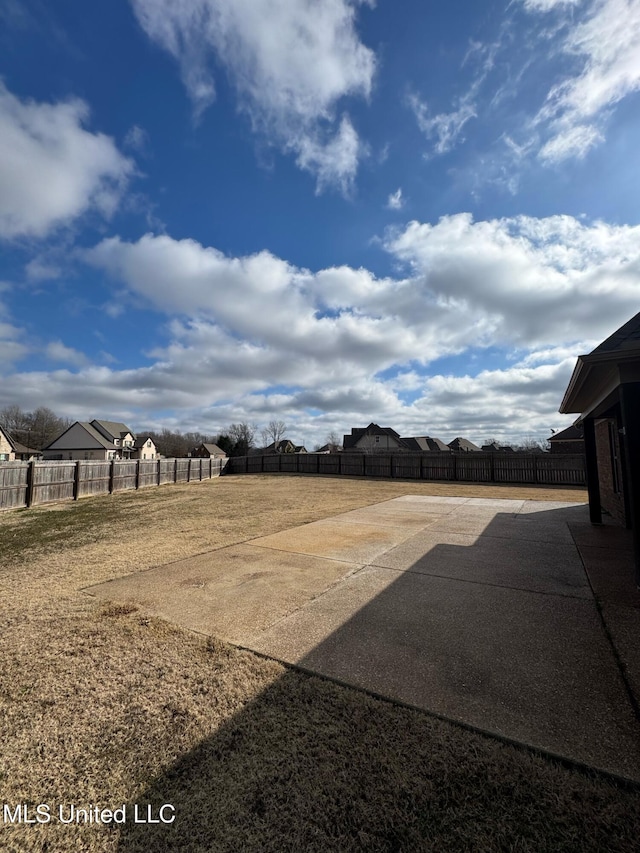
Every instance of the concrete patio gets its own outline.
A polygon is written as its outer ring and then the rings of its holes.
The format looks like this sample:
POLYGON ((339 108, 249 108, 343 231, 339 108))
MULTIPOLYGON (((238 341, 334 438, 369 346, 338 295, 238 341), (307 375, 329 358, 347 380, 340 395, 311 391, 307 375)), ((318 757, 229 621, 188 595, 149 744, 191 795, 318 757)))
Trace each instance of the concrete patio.
POLYGON ((584 504, 409 495, 101 584, 85 591, 100 598, 135 602, 147 612, 303 668, 519 742, 640 781, 640 725, 637 714, 640 691, 640 596, 632 585, 632 547, 629 532, 615 526, 591 527, 584 504))

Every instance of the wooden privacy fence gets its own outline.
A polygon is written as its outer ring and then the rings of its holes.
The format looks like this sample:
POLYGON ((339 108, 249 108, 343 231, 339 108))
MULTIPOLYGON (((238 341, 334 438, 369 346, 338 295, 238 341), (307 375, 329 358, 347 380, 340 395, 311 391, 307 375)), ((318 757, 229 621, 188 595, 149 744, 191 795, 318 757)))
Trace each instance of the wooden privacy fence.
POLYGON ((586 482, 584 457, 580 454, 483 453, 473 452, 462 454, 442 452, 384 454, 339 453, 333 454, 276 454, 260 456, 234 457, 228 459, 223 474, 260 473, 279 472, 433 480, 504 483, 528 483, 546 485, 569 485, 584 486, 586 482))
POLYGON ((0 510, 35 506, 45 503, 77 499, 83 497, 170 483, 199 481, 219 476, 227 459, 172 458, 153 460, 73 461, 62 461, 0 462, 0 510))

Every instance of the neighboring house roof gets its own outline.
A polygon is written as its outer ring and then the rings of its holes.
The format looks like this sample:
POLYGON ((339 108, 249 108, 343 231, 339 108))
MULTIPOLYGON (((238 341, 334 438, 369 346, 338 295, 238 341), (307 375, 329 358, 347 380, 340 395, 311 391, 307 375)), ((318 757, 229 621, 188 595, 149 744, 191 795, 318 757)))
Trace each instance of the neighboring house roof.
MULTIPOLYGON (((92 425, 92 423, 76 421, 72 424, 42 450, 52 449, 55 444, 69 431, 78 425, 81 426, 92 440, 104 448, 110 450, 117 450, 112 441, 110 441, 92 425)), ((76 449, 85 449, 82 445, 76 449)), ((90 447, 94 445, 86 445, 90 447)))
POLYGON ((384 428, 372 422, 366 428, 352 428, 351 435, 345 435, 343 441, 343 446, 345 450, 351 447, 356 447, 359 440, 366 435, 386 435, 392 437, 398 444, 402 444, 402 440, 397 432, 391 428, 384 428))
POLYGON ((203 448, 212 456, 226 456, 226 453, 217 445, 213 443, 202 443, 194 449, 197 450, 203 448))
POLYGON ((296 445, 289 439, 283 439, 276 444, 272 443, 259 452, 266 453, 306 453, 307 451, 303 445, 296 445))
POLYGON ((482 449, 470 441, 464 438, 457 437, 447 445, 452 450, 458 450, 467 452, 472 451, 479 451, 482 449))
POLYGON ((449 452, 450 448, 443 442, 439 439, 428 436, 418 436, 414 437, 403 437, 401 440, 410 450, 438 452, 449 452))
POLYGON ((134 443, 134 449, 140 449, 146 445, 147 441, 151 440, 155 448, 155 443, 149 434, 144 436, 137 438, 134 443))
POLYGON ((40 455, 41 451, 35 448, 29 447, 18 442, 9 440, 12 445, 15 453, 23 455, 27 454, 30 455, 40 455))
POLYGON ((319 453, 327 453, 341 451, 342 447, 336 444, 327 443, 314 452, 319 453))
POLYGON ((134 435, 132 431, 123 423, 94 419, 91 423, 91 425, 106 437, 112 441, 116 438, 120 439, 129 434, 134 435))
POLYGON ((580 441, 584 440, 584 434, 583 427, 573 424, 559 432, 554 433, 548 440, 551 442, 556 441, 580 441))

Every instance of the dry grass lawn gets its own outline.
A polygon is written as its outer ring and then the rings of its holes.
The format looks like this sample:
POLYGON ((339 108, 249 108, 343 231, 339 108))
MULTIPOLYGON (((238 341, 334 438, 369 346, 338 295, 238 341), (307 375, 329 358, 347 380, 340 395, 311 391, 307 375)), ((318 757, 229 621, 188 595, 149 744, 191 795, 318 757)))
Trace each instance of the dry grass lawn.
POLYGON ((81 592, 82 587, 409 493, 586 501, 583 490, 476 486, 279 475, 254 475, 164 487, 0 515, 0 739, 0 786, 3 804, 49 804, 54 818, 59 805, 127 807, 126 825, 76 824, 0 825, 1 851, 123 851, 431 851, 636 851, 640 820, 640 794, 595 774, 585 774, 458 727, 285 668, 210 638, 194 636, 118 603, 103 605, 81 592), (133 804, 175 805, 177 818, 171 826, 133 824, 133 804))

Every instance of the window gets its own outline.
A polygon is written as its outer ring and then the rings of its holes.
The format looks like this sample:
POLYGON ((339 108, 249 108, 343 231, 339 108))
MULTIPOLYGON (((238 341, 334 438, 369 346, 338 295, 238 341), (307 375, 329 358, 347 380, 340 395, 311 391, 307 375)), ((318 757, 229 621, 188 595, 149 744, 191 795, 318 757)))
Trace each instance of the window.
POLYGON ((377 435, 373 438, 375 438, 375 442, 377 445, 380 441, 380 437, 381 436, 377 435))
POLYGON ((6 453, 0 453, 0 461, 8 461, 8 454, 6 453))

